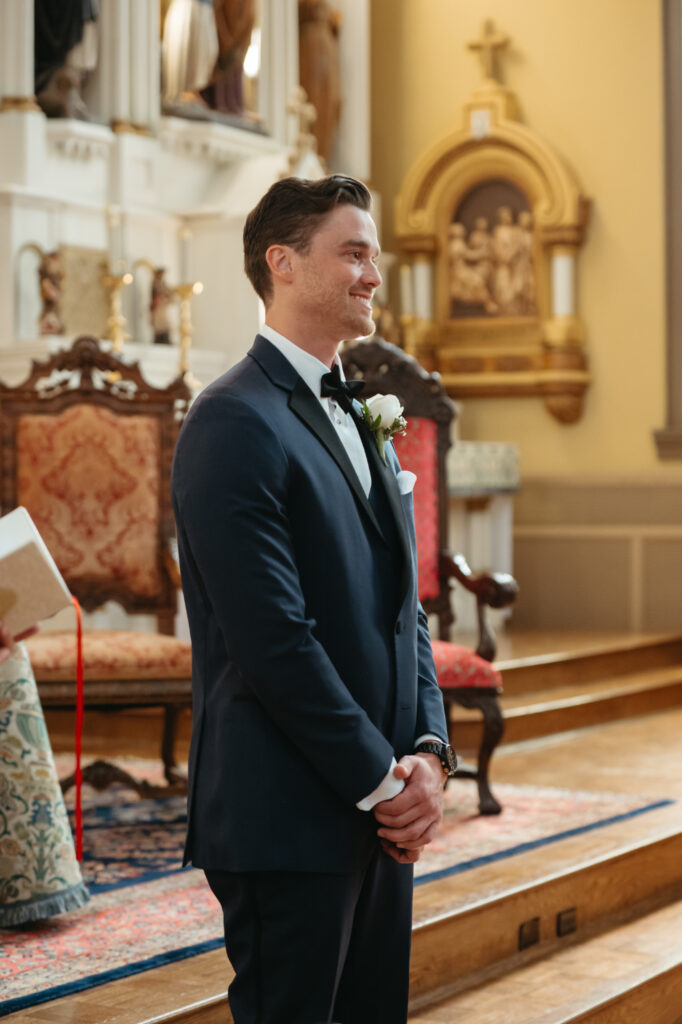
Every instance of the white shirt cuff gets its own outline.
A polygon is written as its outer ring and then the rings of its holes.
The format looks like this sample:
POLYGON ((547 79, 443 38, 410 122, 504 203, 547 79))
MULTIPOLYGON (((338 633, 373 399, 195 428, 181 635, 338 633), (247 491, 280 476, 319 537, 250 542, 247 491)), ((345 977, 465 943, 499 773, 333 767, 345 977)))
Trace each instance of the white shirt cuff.
POLYGON ((447 742, 440 737, 433 734, 424 734, 416 739, 414 744, 415 748, 424 742, 431 742, 443 743, 447 742))
POLYGON ((397 763, 393 757, 388 773, 381 782, 371 793, 356 804, 357 808, 363 811, 371 811, 375 805, 385 800, 389 800, 398 795, 403 789, 406 783, 401 779, 396 779, 393 774, 393 770, 397 763))

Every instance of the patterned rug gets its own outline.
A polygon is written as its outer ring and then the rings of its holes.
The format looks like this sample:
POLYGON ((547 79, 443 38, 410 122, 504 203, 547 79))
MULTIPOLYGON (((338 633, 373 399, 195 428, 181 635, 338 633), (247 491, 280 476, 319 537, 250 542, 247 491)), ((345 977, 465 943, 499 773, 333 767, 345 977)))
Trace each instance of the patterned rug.
MULTIPOLYGON (((93 899, 81 909, 23 928, 0 930, 0 1016, 222 946, 221 911, 198 869, 180 867, 185 821, 185 800, 141 801, 131 797, 130 792, 112 787, 102 795, 84 787, 84 877, 93 899)), ((505 811, 497 818, 478 817, 474 785, 460 782, 448 786, 444 827, 416 868, 416 886, 546 844, 638 815, 670 803, 629 796, 531 787, 495 786, 505 811)), ((140 774, 140 762, 129 765, 140 774)))

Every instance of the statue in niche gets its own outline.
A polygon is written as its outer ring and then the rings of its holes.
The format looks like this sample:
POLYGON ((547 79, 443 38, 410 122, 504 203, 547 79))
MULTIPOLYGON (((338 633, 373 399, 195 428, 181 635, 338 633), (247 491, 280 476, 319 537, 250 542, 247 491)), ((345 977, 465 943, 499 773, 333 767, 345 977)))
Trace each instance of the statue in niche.
POLYGON ((31 246, 41 255, 40 263, 38 269, 40 294, 42 307, 38 322, 39 335, 59 335, 65 332, 61 317, 62 292, 64 273, 61 255, 58 250, 45 252, 36 246, 31 246))
POLYGON ((486 270, 480 266, 476 251, 467 242, 465 225, 455 221, 449 228, 447 249, 448 257, 450 298, 454 302, 459 302, 474 306, 481 305, 490 313, 496 312, 496 307, 493 302, 486 279, 486 270))
POLYGON ((243 84, 243 67, 256 19, 255 0, 172 0, 164 21, 162 59, 164 87, 164 98, 169 101, 180 100, 202 105, 207 108, 231 115, 245 116, 245 108, 243 84))
POLYGON ((341 83, 338 39, 342 16, 325 0, 299 0, 299 78, 309 100, 316 109, 317 117, 311 130, 316 138, 318 155, 326 162, 330 160, 341 110, 341 83))
POLYGON ((244 77, 243 66, 255 23, 255 0, 213 0, 218 42, 218 57, 208 85, 199 92, 210 108, 221 112, 243 116, 245 112, 243 81, 244 77))
POLYGON ((97 22, 100 0, 34 0, 35 31, 34 38, 35 90, 37 101, 47 116, 88 120, 90 116, 81 95, 81 89, 87 75, 93 71, 97 62, 97 22))
POLYGON ((449 293, 453 315, 477 315, 476 306, 490 316, 531 316, 537 314, 535 274, 533 256, 532 214, 527 210, 520 210, 515 221, 512 209, 506 205, 498 207, 494 229, 490 232, 488 217, 475 217, 474 226, 467 239, 467 227, 459 220, 450 225, 447 244, 449 293))
POLYGON ((172 290, 165 279, 165 267, 154 268, 151 287, 149 311, 151 324, 153 332, 153 339, 155 344, 171 344, 170 332, 171 328, 170 308, 174 300, 174 295, 172 290))

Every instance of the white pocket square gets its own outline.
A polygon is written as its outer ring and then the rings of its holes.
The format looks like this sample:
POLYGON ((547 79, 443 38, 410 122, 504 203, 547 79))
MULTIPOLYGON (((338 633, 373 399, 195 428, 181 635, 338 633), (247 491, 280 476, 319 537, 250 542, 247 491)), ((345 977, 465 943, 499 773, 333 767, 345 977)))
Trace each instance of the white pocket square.
POLYGON ((401 470, 396 477, 401 495, 405 495, 411 493, 414 487, 417 477, 413 472, 405 470, 401 470))

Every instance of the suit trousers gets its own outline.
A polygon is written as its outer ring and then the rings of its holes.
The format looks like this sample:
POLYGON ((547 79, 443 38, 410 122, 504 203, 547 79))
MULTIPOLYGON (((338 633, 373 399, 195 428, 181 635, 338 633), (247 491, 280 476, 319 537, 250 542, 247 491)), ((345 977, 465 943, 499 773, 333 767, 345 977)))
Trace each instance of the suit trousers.
POLYGON ((236 974, 227 992, 234 1024, 406 1024, 412 915, 413 866, 399 864, 378 848, 364 870, 351 873, 258 872, 240 873, 205 870, 206 877, 223 910, 227 953, 236 974))

